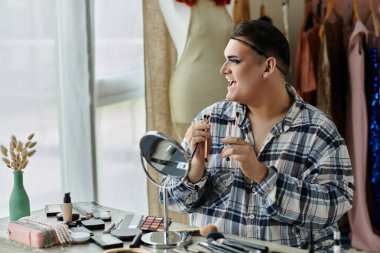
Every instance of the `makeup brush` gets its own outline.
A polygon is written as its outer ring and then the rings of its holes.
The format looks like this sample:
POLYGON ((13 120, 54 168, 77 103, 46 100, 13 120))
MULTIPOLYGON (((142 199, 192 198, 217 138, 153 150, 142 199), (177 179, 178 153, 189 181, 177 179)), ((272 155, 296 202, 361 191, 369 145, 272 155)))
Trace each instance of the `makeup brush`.
MULTIPOLYGON (((229 122, 227 122, 227 130, 226 137, 231 137, 231 123, 229 122)), ((230 156, 226 157, 226 161, 229 162, 230 162, 230 157, 228 157, 230 156)), ((228 167, 232 167, 230 166, 231 164, 229 163, 228 167)))
POLYGON ((128 246, 131 248, 139 248, 141 244, 141 238, 143 234, 143 232, 138 233, 140 234, 135 235, 135 236, 132 241, 130 245, 128 246))
MULTIPOLYGON (((236 137, 238 136, 237 131, 238 133, 237 129, 238 130, 239 119, 240 113, 236 111, 235 114, 236 117, 235 118, 234 127, 232 132, 232 136, 230 137, 236 137)), ((235 160, 230 162, 230 166, 228 167, 232 168, 232 162, 236 162, 235 160)))
MULTIPOLYGON (((208 142, 206 137, 205 146, 204 153, 204 157, 206 164, 208 161, 208 142)), ((204 119, 207 125, 209 123, 209 119, 210 115, 204 115, 204 119)), ((206 131, 207 133, 207 128, 206 131)))
POLYGON ((222 249, 216 246, 209 243, 210 242, 205 242, 201 241, 203 242, 198 242, 198 245, 203 247, 207 249, 212 253, 232 253, 228 250, 222 249))
MULTIPOLYGON (((236 114, 235 123, 235 132, 237 128, 238 128, 239 120, 240 113, 238 112, 234 113, 236 114)), ((235 134, 236 136, 236 131, 235 134)))
POLYGON ((234 248, 239 251, 247 252, 252 253, 267 253, 268 251, 268 247, 261 245, 255 243, 238 240, 225 238, 223 234, 222 233, 214 232, 215 233, 210 233, 207 237, 207 239, 211 239, 216 241, 217 242, 230 247, 234 248))

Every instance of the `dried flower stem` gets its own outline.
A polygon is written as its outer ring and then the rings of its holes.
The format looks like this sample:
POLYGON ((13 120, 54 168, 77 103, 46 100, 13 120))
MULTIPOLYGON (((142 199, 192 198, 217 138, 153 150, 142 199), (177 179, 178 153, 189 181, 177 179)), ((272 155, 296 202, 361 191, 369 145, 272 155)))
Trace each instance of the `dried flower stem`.
POLYGON ((35 145, 36 147, 37 142, 33 142, 34 132, 27 137, 28 141, 24 144, 13 135, 11 136, 11 140, 9 146, 9 154, 8 149, 1 145, 0 148, 2 156, 3 156, 1 160, 7 165, 7 167, 12 169, 16 171, 21 171, 27 167, 29 160, 27 158, 33 156, 36 152, 35 145))

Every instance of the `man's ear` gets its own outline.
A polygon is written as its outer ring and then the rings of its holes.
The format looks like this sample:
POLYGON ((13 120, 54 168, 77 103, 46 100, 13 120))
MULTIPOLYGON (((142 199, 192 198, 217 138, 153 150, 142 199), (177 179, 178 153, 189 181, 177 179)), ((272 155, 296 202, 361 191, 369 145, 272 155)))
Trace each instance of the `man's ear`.
POLYGON ((265 60, 265 69, 263 74, 263 78, 265 78, 271 75, 275 70, 277 64, 277 60, 273 57, 270 57, 265 60))

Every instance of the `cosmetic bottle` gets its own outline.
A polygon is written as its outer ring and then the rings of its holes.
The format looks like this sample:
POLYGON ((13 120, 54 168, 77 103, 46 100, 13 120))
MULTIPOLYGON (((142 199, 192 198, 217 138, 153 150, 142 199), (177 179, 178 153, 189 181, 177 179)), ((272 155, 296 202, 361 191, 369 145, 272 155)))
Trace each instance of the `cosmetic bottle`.
POLYGON ((66 193, 65 192, 62 210, 63 216, 63 220, 64 222, 68 222, 72 221, 72 205, 71 201, 70 192, 66 193))
POLYGON ((334 236, 334 240, 333 253, 341 253, 340 235, 340 231, 335 231, 333 232, 334 236))

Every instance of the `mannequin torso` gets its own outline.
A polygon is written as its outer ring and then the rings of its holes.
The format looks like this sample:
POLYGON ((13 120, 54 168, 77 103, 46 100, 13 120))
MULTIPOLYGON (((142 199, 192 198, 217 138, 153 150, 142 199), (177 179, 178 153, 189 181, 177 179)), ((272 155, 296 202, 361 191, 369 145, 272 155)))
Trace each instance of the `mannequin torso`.
MULTIPOLYGON (((186 43, 187 37, 190 20, 191 11, 191 7, 185 5, 174 0, 159 0, 159 5, 164 18, 165 22, 170 34, 177 52, 177 63, 182 56, 186 43)), ((232 20, 233 12, 233 8, 235 0, 231 0, 230 4, 225 6, 226 9, 232 20)))
POLYGON ((172 0, 160 0, 159 3, 170 33, 177 51, 177 65, 171 76, 170 91, 170 104, 172 117, 177 136, 182 139, 190 123, 199 111, 210 104, 225 98, 227 82, 218 72, 225 59, 223 53, 233 27, 231 15, 233 5, 223 6, 216 6, 214 2, 209 0, 198 0, 194 6, 190 7, 172 0))

